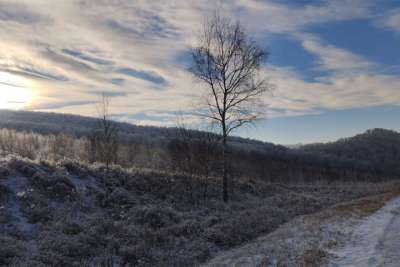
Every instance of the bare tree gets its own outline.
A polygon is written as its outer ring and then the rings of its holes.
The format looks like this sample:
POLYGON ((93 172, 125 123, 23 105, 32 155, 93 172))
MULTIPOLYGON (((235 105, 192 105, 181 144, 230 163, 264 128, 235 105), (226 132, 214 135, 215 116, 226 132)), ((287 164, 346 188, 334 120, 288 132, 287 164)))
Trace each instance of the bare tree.
POLYGON ((232 131, 242 126, 253 122, 262 117, 264 110, 261 97, 270 87, 265 79, 259 79, 259 72, 262 62, 267 58, 267 52, 248 37, 244 29, 239 22, 233 23, 230 19, 222 17, 216 12, 213 17, 205 22, 198 38, 196 46, 191 49, 192 64, 189 70, 197 79, 207 85, 206 106, 201 109, 200 114, 210 119, 221 128, 222 156, 223 164, 222 169, 223 179, 223 200, 228 202, 228 181, 227 140, 232 131))
POLYGON ((117 160, 119 137, 118 132, 118 125, 110 119, 109 107, 110 103, 110 97, 103 93, 100 98, 97 108, 98 116, 98 123, 94 132, 91 138, 92 148, 92 153, 96 153, 98 158, 101 162, 105 163, 108 170, 111 163, 115 163, 117 160))
POLYGON ((170 166, 173 171, 177 171, 185 175, 188 179, 184 180, 187 193, 191 202, 194 203, 200 199, 200 195, 202 195, 203 201, 206 201, 208 193, 208 186, 211 179, 211 175, 215 173, 217 168, 218 157, 220 156, 217 135, 210 132, 205 132, 197 130, 190 130, 183 124, 181 124, 174 135, 169 141, 166 148, 170 162, 170 166))

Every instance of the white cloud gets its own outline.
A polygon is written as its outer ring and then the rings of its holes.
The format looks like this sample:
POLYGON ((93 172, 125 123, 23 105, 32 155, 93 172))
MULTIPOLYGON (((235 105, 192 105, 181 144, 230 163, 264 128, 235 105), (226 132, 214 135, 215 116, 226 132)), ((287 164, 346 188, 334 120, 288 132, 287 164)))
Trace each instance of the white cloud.
POLYGON ((317 38, 311 35, 297 34, 300 38, 304 49, 309 52, 316 55, 319 59, 317 63, 322 70, 334 71, 335 72, 345 73, 348 75, 352 72, 366 71, 372 68, 375 65, 362 57, 348 51, 344 49, 338 48, 332 45, 325 44, 317 38))
MULTIPOLYGON (((276 1, 230 0, 217 4, 210 0, 193 1, 97 0, 46 1, 42 0, 30 1, 26 0, 6 1, 0 1, 0 71, 13 69, 25 74, 38 95, 31 107, 54 107, 54 111, 94 115, 95 107, 89 103, 97 98, 93 92, 113 92, 113 113, 132 114, 151 111, 168 112, 185 111, 195 104, 195 96, 201 95, 201 86, 193 83, 192 79, 176 61, 176 56, 188 48, 204 15, 217 6, 221 7, 223 11, 241 19, 246 27, 256 34, 283 33, 297 38, 306 50, 318 57, 318 67, 332 73, 319 82, 306 82, 293 70, 266 66, 266 73, 278 88, 272 97, 266 97, 271 109, 270 116, 293 116, 316 113, 319 108, 346 108, 386 104, 400 104, 397 90, 398 78, 370 73, 376 64, 348 51, 325 43, 314 36, 302 33, 308 26, 329 22, 371 17, 370 8, 374 1, 364 0, 349 0, 321 1, 320 4, 297 7, 280 4, 276 1), (154 74, 165 79, 166 84, 161 86, 152 82, 147 75, 154 74), (126 75, 116 71, 120 68, 130 68, 145 76, 126 75), (113 79, 121 84, 112 83, 113 79)), ((159 122, 148 120, 144 123, 171 125, 172 119, 159 122)), ((397 23, 395 18, 390 24, 397 23)))
POLYGON ((394 9, 389 12, 381 17, 376 21, 377 25, 394 31, 399 32, 400 32, 400 9, 394 9))
MULTIPOLYGON (((294 76, 289 72, 279 69, 268 69, 267 72, 271 78, 272 83, 279 84, 273 96, 266 96, 266 102, 270 103, 270 108, 273 109, 294 111, 298 113, 312 114, 321 109, 343 109, 367 107, 386 105, 400 105, 400 93, 398 89, 398 85, 400 81, 399 77, 379 74, 356 74, 345 76, 331 76, 323 82, 307 82, 294 76)), ((274 115, 279 116, 279 113, 274 115)))
POLYGON ((310 4, 299 7, 295 7, 281 4, 277 1, 237 0, 244 9, 240 13, 246 16, 246 19, 251 25, 253 29, 268 31, 279 33, 286 32, 292 33, 301 31, 308 26, 322 23, 357 19, 371 17, 370 9, 373 5, 373 1, 367 0, 336 0, 330 1, 328 0, 322 1, 318 4, 310 4))

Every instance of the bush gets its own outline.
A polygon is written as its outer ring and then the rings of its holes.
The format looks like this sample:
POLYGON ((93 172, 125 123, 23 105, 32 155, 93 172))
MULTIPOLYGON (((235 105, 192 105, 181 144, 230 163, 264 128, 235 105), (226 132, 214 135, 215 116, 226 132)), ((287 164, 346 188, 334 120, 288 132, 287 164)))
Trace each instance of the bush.
POLYGON ((24 251, 23 247, 20 245, 18 241, 10 237, 6 236, 0 236, 0 265, 4 265, 6 266, 10 265, 12 261, 21 256, 23 251, 24 251))
POLYGON ((154 206, 147 206, 139 210, 136 214, 137 222, 141 224, 149 227, 153 229, 158 229, 178 223, 180 220, 179 215, 172 209, 168 207, 154 206))
POLYGON ((0 184, 0 203, 1 203, 7 200, 10 195, 12 192, 7 186, 0 184))
POLYGON ((61 218, 56 223, 56 229, 59 229, 63 234, 68 235, 77 235, 84 231, 85 226, 78 222, 73 220, 70 216, 66 216, 61 218))
POLYGON ((54 177, 43 175, 36 173, 31 180, 34 186, 35 186, 40 190, 45 193, 48 197, 59 200, 76 200, 78 197, 78 192, 75 186, 68 178, 64 176, 54 177))
POLYGON ((113 189, 112 193, 107 194, 103 192, 97 192, 96 197, 98 204, 105 208, 109 207, 117 209, 124 208, 128 208, 135 204, 135 200, 130 193, 126 190, 118 187, 113 189))
POLYGON ((0 179, 1 179, 5 178, 11 174, 9 169, 4 167, 1 167, 0 165, 0 179))
POLYGON ((150 251, 148 247, 146 247, 142 242, 141 244, 129 245, 124 246, 120 248, 119 253, 120 257, 121 256, 123 266, 124 265, 130 264, 135 265, 139 265, 144 263, 149 260, 150 256, 150 251))
POLYGON ((30 209, 28 215, 28 219, 29 223, 34 224, 41 222, 39 223, 45 223, 50 221, 51 219, 52 221, 53 214, 53 210, 49 207, 47 206, 37 205, 30 209))

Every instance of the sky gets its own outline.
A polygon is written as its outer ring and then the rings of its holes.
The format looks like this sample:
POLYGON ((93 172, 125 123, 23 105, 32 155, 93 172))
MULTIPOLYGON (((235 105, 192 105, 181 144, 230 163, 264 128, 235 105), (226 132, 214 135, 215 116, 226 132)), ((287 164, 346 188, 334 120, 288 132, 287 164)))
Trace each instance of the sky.
POLYGON ((117 120, 143 125, 175 126, 182 121, 191 127, 204 127, 191 112, 206 89, 194 80, 187 70, 189 60, 188 51, 196 42, 196 36, 206 16, 217 9, 225 16, 240 21, 251 37, 270 53, 260 72, 276 89, 262 97, 267 106, 266 118, 255 125, 236 131, 235 135, 283 144, 292 144, 330 141, 359 133, 371 128, 386 128, 400 131, 400 0, 233 0, 217 1, 195 0, 71 0, 67 1, 31 0, 0 0, 0 108, 69 113, 96 117, 96 104, 102 91, 110 96, 112 117, 117 120))

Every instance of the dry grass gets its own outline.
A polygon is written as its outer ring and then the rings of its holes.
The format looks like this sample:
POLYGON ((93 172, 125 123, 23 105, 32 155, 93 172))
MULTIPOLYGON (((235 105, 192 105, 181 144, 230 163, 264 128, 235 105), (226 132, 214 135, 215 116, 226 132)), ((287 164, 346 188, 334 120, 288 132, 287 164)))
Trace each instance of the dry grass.
POLYGON ((383 186, 387 193, 372 194, 368 196, 334 205, 331 207, 312 214, 297 217, 293 220, 281 226, 277 230, 243 246, 223 253, 205 265, 214 267, 219 266, 262 266, 305 267, 320 266, 327 262, 330 256, 326 249, 335 247, 341 243, 350 233, 351 229, 350 225, 356 224, 363 218, 375 212, 384 206, 389 200, 400 195, 400 187, 398 183, 391 183, 393 184, 383 186))
POLYGON ((303 267, 316 267, 321 266, 322 263, 326 261, 327 257, 327 253, 320 248, 316 247, 311 249, 306 250, 299 261, 300 266, 303 267))
MULTIPOLYGON (((297 216, 316 212, 341 202, 372 195, 387 193, 394 187, 392 183, 382 184, 360 183, 345 184, 341 183, 285 184, 273 184, 255 180, 251 187, 247 183, 237 182, 234 198, 228 205, 220 201, 219 181, 210 181, 207 201, 193 201, 193 197, 201 196, 201 191, 194 185, 194 192, 188 191, 188 181, 196 185, 189 177, 152 172, 128 171, 117 167, 107 171, 101 166, 87 166, 71 162, 66 162, 55 164, 40 163, 17 159, 0 160, 0 167, 8 170, 9 174, 0 180, 2 191, 10 192, 10 197, 4 200, 4 205, 11 217, 6 224, 0 224, 0 229, 11 248, 21 248, 13 251, 0 248, 0 254, 5 265, 15 265, 26 263, 31 266, 81 266, 83 262, 89 266, 101 266, 104 262, 130 266, 192 266, 207 260, 219 253, 250 241, 262 235, 270 233, 297 216), (29 231, 21 231, 21 218, 27 224, 29 231)), ((366 210, 379 207, 373 200, 362 205, 353 204, 354 209, 366 210)), ((334 208, 342 213, 349 209, 339 205, 334 208)), ((320 255, 315 251, 309 250, 308 255, 320 255)), ((309 263, 311 256, 303 260, 309 263)))

